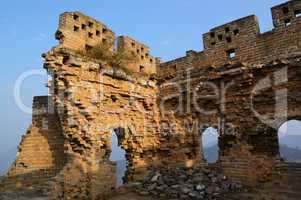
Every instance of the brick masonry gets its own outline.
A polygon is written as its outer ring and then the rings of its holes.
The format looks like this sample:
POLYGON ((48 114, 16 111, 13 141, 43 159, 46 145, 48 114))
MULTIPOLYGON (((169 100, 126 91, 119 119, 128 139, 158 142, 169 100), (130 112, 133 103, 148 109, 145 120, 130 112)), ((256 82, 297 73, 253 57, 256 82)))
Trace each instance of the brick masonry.
POLYGON ((49 84, 51 97, 36 97, 34 103, 33 124, 21 143, 19 155, 6 180, 20 181, 19 174, 23 176, 23 180, 33 183, 25 176, 33 171, 48 169, 56 172, 45 177, 55 177, 53 183, 53 199, 95 199, 106 196, 115 188, 115 164, 109 161, 111 150, 110 140, 113 132, 117 133, 120 146, 126 151, 127 165, 126 181, 130 181, 142 179, 147 174, 149 166, 176 165, 207 165, 203 155, 200 139, 205 128, 210 126, 217 127, 219 134, 219 159, 216 164, 231 178, 253 187, 259 193, 271 198, 275 195, 281 199, 285 198, 298 199, 301 187, 297 184, 301 179, 299 172, 301 166, 282 162, 280 157, 277 130, 288 119, 301 119, 300 97, 301 85, 301 40, 300 36, 301 22, 300 14, 301 4, 300 0, 293 0, 272 8, 274 29, 261 34, 256 16, 249 16, 212 29, 203 35, 204 52, 187 51, 186 56, 167 62, 159 63, 157 59, 150 55, 150 48, 126 36, 118 37, 118 45, 111 48, 113 52, 126 50, 138 56, 137 62, 129 64, 126 71, 107 66, 105 61, 85 58, 76 52, 115 38, 115 34, 103 24, 78 12, 65 13, 61 15, 59 29, 56 35, 60 44, 44 55, 45 63, 44 67, 52 78, 49 84), (46 102, 53 102, 54 113, 38 112, 46 107, 46 102), (49 119, 47 124, 50 129, 44 131, 45 119, 49 119))
POLYGON ((66 158, 64 144, 65 140, 62 131, 57 114, 51 105, 52 99, 46 96, 34 97, 32 123, 28 129, 26 135, 24 135, 19 146, 17 158, 9 171, 7 175, 10 178, 4 183, 9 187, 27 187, 33 184, 37 184, 57 175, 62 169, 66 163, 66 158))
POLYGON ((148 74, 152 74, 156 73, 156 66, 157 60, 155 57, 151 56, 149 47, 133 39, 128 36, 120 36, 116 39, 115 33, 111 30, 105 25, 98 21, 78 12, 65 12, 60 17, 59 29, 56 33, 56 38, 59 40, 62 47, 70 49, 79 51, 83 51, 97 45, 112 45, 110 49, 114 52, 120 51, 124 51, 129 53, 137 58, 134 63, 131 63, 126 66, 130 71, 148 74), (117 44, 118 45, 114 46, 114 42, 116 40, 117 44))

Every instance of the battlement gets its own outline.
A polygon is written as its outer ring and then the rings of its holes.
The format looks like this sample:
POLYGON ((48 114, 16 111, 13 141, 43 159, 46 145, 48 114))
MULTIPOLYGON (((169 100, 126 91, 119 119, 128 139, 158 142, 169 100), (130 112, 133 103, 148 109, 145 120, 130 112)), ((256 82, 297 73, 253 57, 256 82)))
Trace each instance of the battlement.
POLYGON ((94 19, 79 12, 66 12, 60 15, 59 29, 56 33, 56 38, 60 41, 60 45, 65 48, 77 51, 83 51, 88 50, 92 48, 97 45, 111 45, 110 48, 112 52, 121 51, 129 52, 137 57, 136 61, 126 66, 125 67, 132 71, 141 73, 148 74, 156 73, 156 61, 155 57, 151 56, 149 47, 127 36, 122 36, 118 37, 117 44, 117 49, 115 46, 115 42, 116 38, 115 33, 104 24, 94 19))
POLYGON ((297 18, 301 16, 301 1, 299 0, 293 0, 277 6, 276 6, 271 9, 272 13, 273 23, 275 27, 284 26, 289 26, 294 23, 297 19, 297 18))
POLYGON ((256 35, 260 33, 258 21, 256 16, 252 15, 252 16, 245 17, 223 25, 212 29, 211 28, 210 32, 204 34, 203 37, 204 45, 204 49, 220 48, 221 46, 222 48, 229 47, 233 47, 233 43, 237 43, 250 38, 247 36, 256 35))
POLYGON ((131 69, 132 69, 136 72, 143 72, 149 74, 155 73, 156 71, 156 58, 150 55, 150 51, 149 47, 127 36, 120 36, 118 39, 118 44, 117 51, 124 51, 128 52, 136 57, 137 61, 131 65, 131 69))
POLYGON ((301 37, 300 33, 301 23, 301 0, 293 0, 286 3, 276 6, 272 8, 272 14, 274 25, 275 27, 271 31, 261 34, 257 17, 253 15, 242 18, 211 29, 209 32, 203 35, 204 50, 201 52, 188 51, 185 57, 164 63, 160 64, 157 71, 162 78, 170 76, 188 68, 195 67, 217 67, 229 64, 244 63, 250 67, 255 64, 261 64, 266 63, 274 59, 286 58, 297 54, 301 54, 301 37))
MULTIPOLYGON (((59 40, 61 45, 67 48, 75 50, 81 50, 97 45, 104 43, 110 44, 110 42, 115 40, 115 33, 102 23, 98 21, 79 12, 66 12, 60 15, 59 28, 56 34, 56 38, 59 40)), ((112 48, 113 50, 113 45, 112 48)))

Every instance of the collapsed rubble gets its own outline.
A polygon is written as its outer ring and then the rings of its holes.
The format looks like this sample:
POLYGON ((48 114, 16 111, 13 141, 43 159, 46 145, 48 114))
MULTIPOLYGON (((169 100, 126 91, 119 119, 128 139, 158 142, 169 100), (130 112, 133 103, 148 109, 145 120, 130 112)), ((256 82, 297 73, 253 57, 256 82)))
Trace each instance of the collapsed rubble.
POLYGON ((228 179, 223 173, 218 170, 213 169, 209 167, 203 167, 199 166, 193 168, 181 167, 171 168, 167 167, 156 170, 155 169, 148 175, 144 181, 134 183, 135 191, 141 195, 151 196, 155 198, 164 199, 178 199, 182 200, 197 199, 218 199, 222 198, 226 194, 231 193, 244 192, 248 191, 240 183, 234 182, 228 179))
POLYGON ((50 188, 51 180, 43 185, 35 185, 34 187, 30 187, 17 190, 18 191, 12 190, 8 190, 4 192, 0 192, 0 200, 49 200, 50 192, 50 188))

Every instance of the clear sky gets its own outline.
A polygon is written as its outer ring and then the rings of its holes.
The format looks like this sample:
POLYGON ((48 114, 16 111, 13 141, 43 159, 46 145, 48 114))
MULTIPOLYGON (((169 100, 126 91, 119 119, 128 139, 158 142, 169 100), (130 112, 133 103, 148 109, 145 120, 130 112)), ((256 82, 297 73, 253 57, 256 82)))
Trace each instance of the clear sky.
MULTIPOLYGON (((272 29, 272 23, 270 7, 285 2, 285 0, 254 0, 250 1, 242 0, 155 0, 148 1, 136 0, 123 1, 119 0, 109 0, 105 1, 99 0, 21 0, 1 1, 0 16, 0 35, 1 41, 0 56, 1 83, 0 92, 1 96, 0 103, 0 117, 1 129, 0 152, 3 153, 17 147, 30 122, 31 115, 23 112, 16 106, 13 96, 13 87, 18 76, 25 71, 33 69, 42 69, 42 60, 40 55, 48 50, 57 43, 54 38, 54 34, 57 28, 59 14, 65 11, 80 11, 105 23, 118 35, 129 35, 150 46, 154 56, 160 57, 164 60, 168 60, 185 55, 185 51, 191 49, 198 51, 202 49, 202 34, 209 31, 209 29, 247 15, 254 14, 258 16, 262 32, 272 29)), ((25 81, 22 87, 22 97, 27 106, 31 105, 33 96, 48 94, 44 86, 47 76, 37 76, 25 81)))

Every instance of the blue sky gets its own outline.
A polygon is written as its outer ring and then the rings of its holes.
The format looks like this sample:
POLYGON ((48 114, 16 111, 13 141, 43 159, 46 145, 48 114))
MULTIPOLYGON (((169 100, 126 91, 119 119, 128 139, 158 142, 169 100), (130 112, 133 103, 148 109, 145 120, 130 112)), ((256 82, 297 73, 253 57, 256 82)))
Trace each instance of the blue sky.
MULTIPOLYGON (((168 60, 185 55, 185 51, 191 49, 198 51, 202 49, 202 34, 214 27, 247 15, 253 14, 258 15, 262 32, 270 30, 272 26, 270 7, 285 2, 284 0, 254 0, 250 1, 240 0, 229 0, 225 1, 215 0, 159 0, 145 1, 137 0, 123 1, 111 0, 107 1, 93 0, 88 1, 84 0, 51 0, 46 1, 32 0, 21 1, 17 0, 1 1, 0 16, 0 24, 1 28, 0 35, 1 41, 0 56, 1 83, 0 92, 1 96, 0 105, 1 111, 0 115, 1 129, 0 152, 3 153, 17 146, 31 121, 31 115, 23 112, 16 106, 13 96, 13 87, 18 76, 25 71, 33 69, 42 69, 43 62, 40 55, 48 50, 57 43, 54 38, 54 34, 57 28, 59 14, 65 11, 80 11, 105 23, 119 35, 129 35, 150 46, 154 56, 162 57, 163 60, 168 60)), ((44 84, 47 78, 46 76, 37 76, 26 80, 22 87, 22 97, 25 103, 30 107, 33 96, 47 94, 44 84)))

